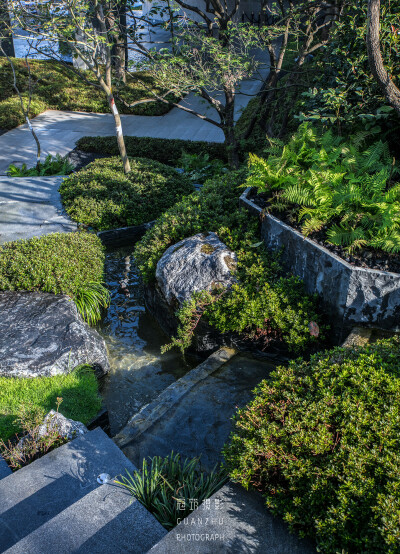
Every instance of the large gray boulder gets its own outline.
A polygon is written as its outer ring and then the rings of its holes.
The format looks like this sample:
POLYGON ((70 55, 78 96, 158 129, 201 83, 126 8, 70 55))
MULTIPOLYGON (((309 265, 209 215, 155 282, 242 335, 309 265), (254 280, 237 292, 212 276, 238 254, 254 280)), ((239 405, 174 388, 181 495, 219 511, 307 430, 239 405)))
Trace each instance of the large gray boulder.
POLYGON ((104 374, 110 370, 105 343, 101 336, 84 322, 78 312, 75 304, 68 296, 34 292, 8 292, 0 292, 0 375, 15 377, 26 377, 47 376, 69 372, 78 365, 85 363, 95 364, 104 374))
POLYGON ((157 264, 156 277, 158 286, 167 303, 171 306, 181 306, 185 300, 189 300, 193 293, 204 290, 209 291, 216 288, 229 288, 235 281, 234 273, 237 263, 236 255, 221 241, 214 232, 201 233, 181 241, 167 249, 157 264))

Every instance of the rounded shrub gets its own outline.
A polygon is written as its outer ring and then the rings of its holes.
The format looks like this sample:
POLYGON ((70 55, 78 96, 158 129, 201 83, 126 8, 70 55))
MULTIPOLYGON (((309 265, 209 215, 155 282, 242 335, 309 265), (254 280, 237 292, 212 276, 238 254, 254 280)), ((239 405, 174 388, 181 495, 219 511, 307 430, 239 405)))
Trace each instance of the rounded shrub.
POLYGON ((96 160, 83 169, 64 180, 60 187, 60 191, 66 211, 74 220, 99 230, 106 230, 125 226, 138 225, 155 219, 184 196, 193 192, 193 188, 188 179, 170 167, 144 158, 130 158, 131 172, 125 176, 120 158, 115 157, 96 160))
POLYGON ((231 477, 246 487, 252 486, 262 492, 266 499, 267 506, 286 520, 293 530, 315 537, 320 551, 329 553, 344 552, 358 553, 365 552, 399 552, 400 535, 400 343, 398 337, 361 348, 338 348, 313 356, 309 362, 299 360, 291 362, 288 367, 279 367, 255 391, 255 399, 236 414, 234 431, 224 453, 231 477))
POLYGON ((0 246, 0 291, 15 291, 19 290, 48 292, 56 294, 66 294, 76 301, 78 309, 86 321, 92 323, 100 318, 100 307, 106 305, 108 301, 108 292, 102 285, 104 274, 104 249, 100 240, 96 235, 82 232, 76 233, 56 233, 30 239, 10 242, 0 246))

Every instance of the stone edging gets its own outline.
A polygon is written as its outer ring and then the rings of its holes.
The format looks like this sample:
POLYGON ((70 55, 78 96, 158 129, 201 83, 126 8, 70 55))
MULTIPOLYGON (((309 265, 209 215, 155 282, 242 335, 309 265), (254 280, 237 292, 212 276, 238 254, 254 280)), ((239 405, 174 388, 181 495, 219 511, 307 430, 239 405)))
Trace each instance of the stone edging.
POLYGON ((263 210, 248 198, 251 189, 249 186, 240 197, 239 203, 261 220, 261 234, 267 248, 275 251, 283 249, 281 260, 286 270, 298 276, 303 280, 308 293, 318 293, 328 314, 334 318, 333 324, 336 332, 343 337, 352 327, 359 324, 376 326, 396 331, 400 330, 400 274, 352 266, 338 256, 303 235, 298 231, 263 210))
POLYGON ((146 231, 155 225, 155 221, 156 220, 139 225, 135 226, 131 226, 114 229, 103 231, 98 232, 97 235, 105 246, 118 247, 128 245, 136 241, 141 238, 146 231))
POLYGON ((125 448, 131 441, 136 439, 144 432, 155 423, 199 382, 205 379, 233 357, 238 352, 234 349, 223 347, 212 354, 201 364, 187 373, 187 374, 169 386, 157 397, 150 403, 146 405, 135 415, 130 419, 126 425, 113 439, 119 448, 125 448))

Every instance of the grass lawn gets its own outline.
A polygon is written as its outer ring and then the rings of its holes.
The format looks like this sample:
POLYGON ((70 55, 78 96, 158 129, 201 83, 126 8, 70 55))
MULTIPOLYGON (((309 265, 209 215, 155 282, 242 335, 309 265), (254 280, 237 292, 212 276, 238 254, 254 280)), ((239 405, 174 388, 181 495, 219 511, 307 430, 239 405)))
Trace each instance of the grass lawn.
MULTIPOLYGON (((31 108, 31 118, 48 109, 109 113, 109 107, 104 93, 100 90, 83 82, 79 77, 66 67, 59 63, 53 61, 39 60, 31 60, 30 64, 33 87, 33 94, 31 108)), ((13 88, 13 79, 11 67, 6 58, 0 58, 0 129, 11 129, 25 122, 20 106, 19 100, 13 88)), ((152 78, 142 72, 138 72, 132 77, 128 77, 127 84, 121 91, 121 96, 127 103, 149 97, 149 93, 137 79, 161 93, 160 88, 152 87, 152 78)), ((170 110, 169 105, 159 102, 153 102, 139 105, 132 109, 126 108, 117 98, 116 103, 121 113, 144 115, 162 115, 170 110)), ((17 75, 17 86, 26 98, 28 94, 28 69, 24 59, 13 59, 17 75)), ((88 78, 92 81, 92 75, 88 71, 88 78)))
POLYGON ((96 415, 101 406, 101 399, 98 394, 98 384, 94 373, 87 365, 76 369, 67 375, 21 379, 17 378, 0 377, 0 439, 5 441, 21 430, 14 422, 22 405, 26 405, 44 414, 52 409, 56 409, 56 403, 57 397, 62 397, 63 401, 59 410, 66 417, 86 423, 96 415))

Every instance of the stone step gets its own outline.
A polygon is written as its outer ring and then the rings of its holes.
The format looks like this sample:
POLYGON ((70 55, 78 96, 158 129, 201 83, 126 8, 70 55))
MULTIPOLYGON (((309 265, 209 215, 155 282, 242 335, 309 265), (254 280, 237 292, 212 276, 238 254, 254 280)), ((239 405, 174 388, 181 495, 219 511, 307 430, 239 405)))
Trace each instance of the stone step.
POLYGON ((282 554, 316 554, 316 547, 309 541, 300 539, 289 532, 287 525, 280 519, 273 517, 266 507, 261 496, 253 492, 249 492, 239 486, 229 482, 210 498, 208 503, 201 505, 154 546, 150 549, 149 554, 207 554, 211 553, 282 554))
POLYGON ((165 535, 166 531, 150 513, 124 489, 112 481, 127 469, 131 473, 135 468, 112 441, 101 429, 97 428, 49 453, 45 456, 0 481, 0 552, 10 554, 61 554, 80 553, 91 554, 127 552, 141 554, 147 551, 165 535), (112 480, 105 484, 99 484, 96 479, 101 473, 109 474, 112 480))

